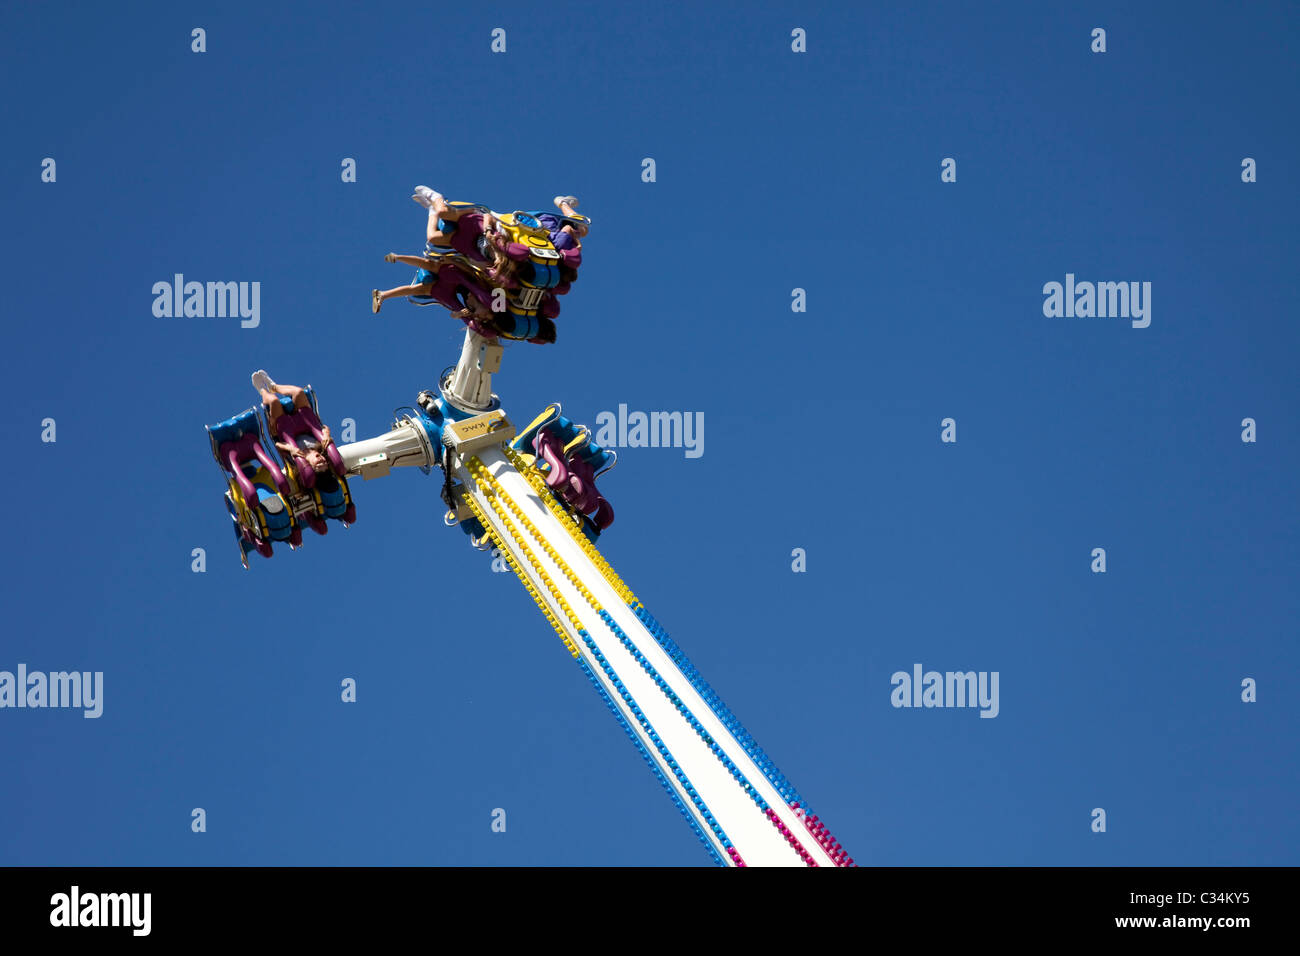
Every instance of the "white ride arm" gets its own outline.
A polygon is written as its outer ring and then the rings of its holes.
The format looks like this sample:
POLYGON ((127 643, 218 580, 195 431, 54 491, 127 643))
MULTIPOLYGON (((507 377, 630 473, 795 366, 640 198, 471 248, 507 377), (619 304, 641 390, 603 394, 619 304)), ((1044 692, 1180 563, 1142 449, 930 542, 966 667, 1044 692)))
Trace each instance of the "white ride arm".
POLYGON ((805 808, 794 791, 611 568, 537 476, 520 472, 518 456, 498 444, 456 456, 455 470, 474 513, 486 527, 544 613, 718 863, 731 866, 849 866, 853 861, 805 808))
POLYGON ((393 467, 411 466, 424 467, 438 464, 440 451, 434 449, 422 425, 408 416, 386 434, 337 447, 349 474, 358 474, 365 479, 387 475, 393 467))

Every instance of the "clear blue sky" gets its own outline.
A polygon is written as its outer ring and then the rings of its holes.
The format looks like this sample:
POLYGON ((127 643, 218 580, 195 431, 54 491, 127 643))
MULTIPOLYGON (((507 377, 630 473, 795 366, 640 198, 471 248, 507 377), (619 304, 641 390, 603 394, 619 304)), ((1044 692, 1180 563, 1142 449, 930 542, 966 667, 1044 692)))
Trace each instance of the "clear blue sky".
POLYGON ((521 588, 440 523, 439 478, 412 471, 354 487, 359 523, 242 571, 202 427, 252 405, 251 371, 317 387, 324 418, 375 435, 457 356, 461 328, 442 312, 396 302, 372 316, 368 290, 408 281, 381 256, 420 248, 424 215, 407 197, 416 182, 508 211, 573 191, 595 223, 554 347, 511 346, 496 390, 519 421, 556 399, 579 421, 616 407, 704 412, 705 455, 631 448, 602 485, 618 512, 603 551, 857 860, 871 864, 1298 864, 1297 440, 1297 13, 1294 4, 568 4, 369 6, 350 4, 7 5, 0 17, 5 308, 2 444, 9 454, 0 669, 104 671, 104 713, 0 710, 0 864, 708 864, 708 858, 521 588), (890 707, 891 673, 925 668, 1000 672, 1000 715, 890 707), (1044 317, 1042 286, 1065 278, 1152 282, 1152 323, 1044 317), (178 272, 193 280, 261 282, 261 321, 154 318, 151 287, 178 272), (358 680, 358 703, 339 702, 342 678, 358 680), (957 419, 958 443, 940 443, 942 418, 957 419), (507 30, 507 54, 488 51, 493 27, 507 30), (208 811, 208 833, 189 831, 193 807, 208 811), (1258 161, 1258 183, 1240 181, 1242 157, 1258 161), (940 183, 942 158, 957 159, 957 183, 940 183), (791 313, 792 288, 807 289, 808 313, 791 313), (792 28, 807 30, 808 53, 790 52, 792 28), (1095 26, 1108 30, 1106 54, 1089 52, 1095 26), (1089 831, 1094 806, 1108 811, 1107 833, 1089 831), (1107 549, 1107 573, 1089 572, 1094 547, 1107 549), (206 29, 207 53, 191 53, 191 28, 206 29), (207 548, 207 573, 190 572, 194 547, 207 548), (1258 680, 1258 703, 1239 700, 1245 677, 1258 680), (1258 442, 1240 441, 1242 418, 1258 421, 1258 442), (40 442, 42 419, 57 420, 57 443, 40 442), (642 158, 657 160, 657 183, 641 182, 642 158), (41 183, 42 158, 57 160, 57 182, 41 183), (340 181, 343 158, 357 160, 357 183, 340 181), (795 547, 807 549, 807 573, 790 571, 795 547), (495 807, 507 810, 507 833, 489 829, 495 807))

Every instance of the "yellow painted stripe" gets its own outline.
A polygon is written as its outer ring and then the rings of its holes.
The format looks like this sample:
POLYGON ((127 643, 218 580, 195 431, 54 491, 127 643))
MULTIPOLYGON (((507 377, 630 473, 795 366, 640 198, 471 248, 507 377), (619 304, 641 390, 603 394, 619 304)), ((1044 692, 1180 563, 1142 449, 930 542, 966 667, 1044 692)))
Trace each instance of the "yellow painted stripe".
MULTIPOLYGON (((486 517, 476 501, 466 491, 464 498, 476 517, 488 532, 524 586, 575 659, 581 655, 578 648, 553 613, 550 606, 545 602, 533 583, 525 574, 514 554, 507 548, 495 528, 487 521, 486 517)), ((523 542, 514 527, 510 528, 512 536, 531 566, 538 567, 535 557, 523 542)), ((562 608, 567 610, 568 606, 543 570, 538 568, 544 583, 552 595, 557 598, 562 608)), ((576 617, 570 614, 570 620, 577 624, 576 617)))
POLYGON ((557 517, 573 539, 616 591, 624 602, 633 606, 639 606, 640 602, 581 530, 580 519, 576 518, 558 501, 537 470, 529 467, 523 462, 517 452, 507 446, 503 450, 511 464, 525 477, 547 507, 557 517))
POLYGON ((491 489, 494 502, 499 498, 554 562, 569 581, 583 596, 591 607, 598 612, 602 610, 601 606, 580 578, 541 533, 520 507, 500 485, 477 457, 472 457, 468 466, 471 473, 480 484, 486 483, 491 489))

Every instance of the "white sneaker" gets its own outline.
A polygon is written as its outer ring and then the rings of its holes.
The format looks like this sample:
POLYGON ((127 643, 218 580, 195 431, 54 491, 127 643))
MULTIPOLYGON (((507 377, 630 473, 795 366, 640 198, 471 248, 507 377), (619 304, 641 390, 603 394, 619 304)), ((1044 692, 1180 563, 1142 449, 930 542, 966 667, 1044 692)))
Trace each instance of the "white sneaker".
POLYGON ((557 208, 566 203, 572 208, 577 209, 578 207, 578 201, 577 197, 570 195, 566 196, 556 196, 553 201, 557 208))
POLYGON ((254 388, 260 391, 264 390, 271 391, 274 384, 265 370, 258 370, 252 374, 252 383, 254 388))
POLYGON ((411 198, 418 203, 426 208, 432 208, 436 202, 444 199, 443 195, 423 185, 417 185, 411 198))

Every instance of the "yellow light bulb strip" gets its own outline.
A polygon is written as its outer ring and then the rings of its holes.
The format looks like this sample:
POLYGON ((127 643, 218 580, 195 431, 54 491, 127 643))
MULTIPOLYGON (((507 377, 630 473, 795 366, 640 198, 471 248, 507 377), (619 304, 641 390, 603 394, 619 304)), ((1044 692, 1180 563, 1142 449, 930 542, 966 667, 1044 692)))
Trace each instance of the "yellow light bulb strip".
MULTIPOLYGON (((475 516, 487 531, 522 583, 575 659, 580 656, 579 650, 536 587, 524 572, 513 552, 506 547, 498 531, 487 521, 480 505, 466 492, 464 497, 475 516)), ((484 491, 491 506, 510 534, 522 557, 536 570, 544 585, 564 612, 568 620, 578 629, 583 629, 582 625, 518 531, 509 521, 500 505, 489 491, 484 491)))
POLYGON ((471 457, 467 467, 472 475, 479 484, 490 488, 492 503, 504 502, 504 506, 512 513, 560 570, 571 584, 598 614, 602 611, 602 606, 580 578, 567 563, 553 546, 549 543, 522 509, 500 485, 477 457, 471 457))
POLYGON ((576 518, 561 504, 536 469, 528 466, 514 449, 504 445, 503 450, 507 458, 520 474, 524 476, 545 505, 568 531, 570 535, 627 605, 634 607, 640 606, 640 602, 630 589, 614 571, 603 556, 583 533, 576 518))

